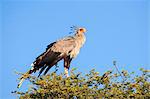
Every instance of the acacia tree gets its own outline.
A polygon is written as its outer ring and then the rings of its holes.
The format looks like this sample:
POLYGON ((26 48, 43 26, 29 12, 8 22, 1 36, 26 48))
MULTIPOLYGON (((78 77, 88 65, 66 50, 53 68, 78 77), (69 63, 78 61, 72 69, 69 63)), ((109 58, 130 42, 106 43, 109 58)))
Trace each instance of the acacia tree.
POLYGON ((118 72, 116 73, 112 71, 108 71, 106 72, 101 76, 93 69, 87 74, 83 76, 81 73, 74 73, 74 70, 71 70, 70 77, 65 78, 64 74, 60 74, 58 75, 54 72, 48 75, 38 78, 34 76, 30 76, 28 79, 31 83, 32 86, 25 92, 15 91, 11 93, 13 93, 17 94, 20 98, 21 99, 54 99, 52 98, 57 99, 59 98, 64 99, 97 99, 101 98, 118 99, 118 98, 123 99, 129 99, 127 98, 136 99, 150 99, 150 84, 149 80, 150 76, 150 71, 148 70, 140 69, 142 75, 138 75, 134 76, 135 75, 132 71, 132 73, 128 73, 128 72, 124 70, 119 73, 118 72))

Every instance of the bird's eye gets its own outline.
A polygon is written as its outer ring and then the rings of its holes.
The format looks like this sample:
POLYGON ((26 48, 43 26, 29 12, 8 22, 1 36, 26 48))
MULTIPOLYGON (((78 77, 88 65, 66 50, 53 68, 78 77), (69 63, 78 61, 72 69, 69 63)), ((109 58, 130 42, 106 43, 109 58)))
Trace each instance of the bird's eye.
POLYGON ((82 28, 80 29, 79 30, 79 31, 84 32, 85 32, 87 31, 83 28, 82 28))
POLYGON ((84 32, 84 29, 80 29, 81 32, 84 32))

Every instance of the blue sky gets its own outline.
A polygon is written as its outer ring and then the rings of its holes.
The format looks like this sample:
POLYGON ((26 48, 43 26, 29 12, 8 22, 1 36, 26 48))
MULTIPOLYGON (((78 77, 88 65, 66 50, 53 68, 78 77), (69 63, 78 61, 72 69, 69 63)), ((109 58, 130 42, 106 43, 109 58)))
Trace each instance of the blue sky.
MULTIPOLYGON (((17 98, 11 94, 11 91, 16 90, 18 76, 13 72, 16 70, 22 72, 26 72, 30 67, 30 65, 38 55, 45 51, 46 46, 50 43, 56 40, 69 35, 71 25, 81 26, 87 28, 86 36, 87 40, 80 53, 76 59, 74 59, 70 68, 77 67, 80 72, 86 73, 94 68, 101 74, 108 70, 114 69, 112 63, 113 59, 117 61, 118 68, 121 70, 124 69, 130 71, 136 71, 137 75, 140 67, 143 67, 147 69, 150 69, 148 66, 150 64, 149 57, 150 53, 149 38, 149 27, 148 23, 150 22, 148 19, 149 13, 149 0, 105 0, 77 1, 73 0, 73 1, 66 0, 62 1, 56 0, 51 1, 52 0, 6 0, 1 2, 0 19, 1 17, 0 31, 0 66, 1 74, 0 78, 1 84, 0 93, 0 97, 7 99, 12 98, 10 99, 17 98)), ((60 62, 59 66, 59 72, 63 72, 62 62, 60 62)), ((20 90, 25 90, 27 84, 25 83, 20 90)))

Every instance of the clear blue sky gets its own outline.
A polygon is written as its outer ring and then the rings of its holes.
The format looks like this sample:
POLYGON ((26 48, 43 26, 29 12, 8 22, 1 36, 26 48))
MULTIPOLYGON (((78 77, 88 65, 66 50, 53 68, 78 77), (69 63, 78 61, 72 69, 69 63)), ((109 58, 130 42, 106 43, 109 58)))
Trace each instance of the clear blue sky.
MULTIPOLYGON (((114 68, 112 65, 112 61, 115 60, 118 62, 118 67, 120 70, 124 69, 130 71, 135 71, 139 74, 138 69, 142 67, 149 69, 148 65, 150 64, 149 58, 150 52, 149 39, 148 37, 150 32, 148 31, 149 29, 148 11, 150 5, 149 0, 97 0, 85 1, 75 0, 71 1, 67 0, 59 2, 58 0, 4 0, 0 6, 0 16, 1 20, 0 29, 0 66, 1 73, 0 80, 1 84, 0 93, 0 99, 10 99, 17 98, 11 94, 11 91, 16 90, 17 82, 17 77, 13 70, 16 70, 22 72, 26 72, 30 67, 30 65, 38 55, 45 51, 46 46, 50 43, 56 40, 69 35, 70 30, 70 26, 74 25, 86 27, 88 30, 86 34, 87 40, 85 44, 77 58, 73 60, 70 68, 77 67, 79 71, 85 73, 94 68, 102 74, 106 71, 114 68)), ((62 62, 60 62, 59 66, 59 72, 63 72, 62 62)), ((27 84, 23 84, 21 91, 27 86, 27 84)))

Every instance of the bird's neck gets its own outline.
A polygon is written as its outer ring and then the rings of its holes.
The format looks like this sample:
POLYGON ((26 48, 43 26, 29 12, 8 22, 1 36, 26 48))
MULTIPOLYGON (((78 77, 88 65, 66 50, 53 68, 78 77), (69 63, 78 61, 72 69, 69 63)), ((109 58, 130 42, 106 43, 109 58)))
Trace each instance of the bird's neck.
POLYGON ((86 39, 84 33, 76 33, 75 36, 76 40, 81 44, 81 47, 83 45, 86 39))

